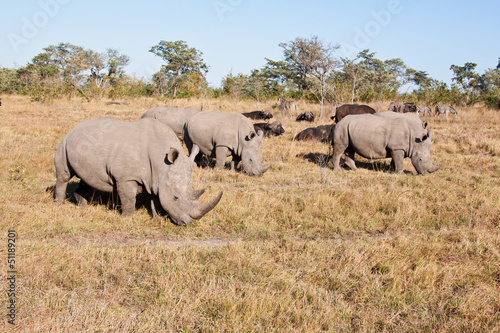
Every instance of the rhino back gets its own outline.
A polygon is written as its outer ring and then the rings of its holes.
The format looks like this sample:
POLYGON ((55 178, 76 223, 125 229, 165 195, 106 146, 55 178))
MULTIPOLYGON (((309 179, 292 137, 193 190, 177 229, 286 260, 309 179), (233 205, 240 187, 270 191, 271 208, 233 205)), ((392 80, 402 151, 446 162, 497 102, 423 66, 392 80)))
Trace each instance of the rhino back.
POLYGON ((134 180, 150 188, 152 180, 152 170, 159 168, 170 146, 182 150, 181 146, 172 130, 167 126, 154 119, 144 119, 134 122, 124 122, 107 118, 86 121, 79 124, 62 140, 65 145, 69 164, 78 177, 82 179, 92 187, 104 191, 110 191, 115 181, 126 180, 134 180))
POLYGON ((409 131, 406 124, 402 119, 377 117, 371 114, 365 114, 361 115, 348 115, 335 127, 335 134, 338 128, 348 137, 343 140, 349 140, 349 144, 360 155, 366 158, 373 159, 379 159, 389 157, 392 150, 403 150, 407 154, 409 147, 409 131))
POLYGON ((253 123, 241 114, 228 114, 217 111, 210 111, 197 114, 190 118, 186 124, 187 134, 192 142, 200 147, 200 151, 207 156, 213 156, 214 150, 217 146, 223 146, 227 147, 238 155, 241 155, 241 143, 250 132, 254 131, 253 123))
POLYGON ((374 114, 377 116, 394 119, 404 119, 406 122, 414 137, 422 137, 426 135, 427 131, 421 119, 416 114, 410 113, 397 113, 389 111, 374 114))
POLYGON ((192 106, 183 108, 178 108, 167 106, 160 106, 158 107, 154 107, 150 109, 143 114, 141 118, 154 118, 167 125, 178 135, 182 135, 183 128, 188 119, 194 115, 203 111, 197 108, 192 106))

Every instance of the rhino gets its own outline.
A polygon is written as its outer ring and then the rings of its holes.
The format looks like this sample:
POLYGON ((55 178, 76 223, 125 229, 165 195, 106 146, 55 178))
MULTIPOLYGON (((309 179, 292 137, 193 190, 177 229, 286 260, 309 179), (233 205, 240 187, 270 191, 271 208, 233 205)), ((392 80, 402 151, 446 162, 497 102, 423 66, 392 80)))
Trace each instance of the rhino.
POLYGON ((364 114, 368 113, 372 114, 376 112, 374 109, 367 105, 349 104, 344 104, 336 108, 336 114, 330 118, 333 120, 337 123, 343 118, 348 115, 351 114, 355 115, 360 114, 364 114))
POLYGON ((354 152, 368 159, 380 159, 392 157, 392 165, 397 173, 403 173, 403 161, 405 157, 409 157, 418 174, 427 174, 437 171, 440 167, 434 165, 430 154, 433 132, 423 128, 422 122, 418 123, 411 120, 412 118, 401 115, 395 116, 368 114, 354 116, 350 115, 341 120, 335 127, 333 135, 333 153, 332 160, 335 170, 340 170, 340 157, 345 151, 345 162, 350 169, 355 170, 354 152))
POLYGON ((242 115, 253 120, 259 120, 261 119, 266 120, 274 117, 273 116, 269 111, 250 111, 252 112, 242 113, 242 115))
POLYGON ((252 122, 241 114, 228 114, 217 111, 198 113, 189 119, 184 128, 184 141, 191 155, 193 154, 193 150, 199 149, 201 153, 207 156, 216 158, 216 168, 224 168, 225 158, 232 155, 231 170, 235 169, 241 160, 243 170, 250 176, 256 175, 261 176, 268 170, 271 164, 264 165, 261 153, 261 147, 263 135, 262 131, 255 132, 252 122))
POLYGON ((321 126, 307 128, 300 132, 295 136, 294 140, 307 140, 321 142, 331 142, 331 134, 333 129, 336 125, 319 125, 321 126))
POLYGON ((440 114, 445 114, 445 118, 447 118, 448 113, 454 114, 453 115, 456 119, 457 117, 457 111, 451 107, 447 105, 440 105, 442 104, 435 106, 435 117, 438 116, 442 115, 440 114))
POLYGON ((181 108, 177 108, 169 106, 160 106, 158 107, 153 107, 148 110, 143 114, 141 118, 152 118, 157 119, 161 122, 169 126, 174 132, 177 136, 182 138, 182 133, 184 125, 189 118, 194 115, 203 111, 193 106, 181 108))
POLYGON ((275 121, 271 123, 257 123, 253 124, 256 133, 260 130, 264 132, 264 136, 266 137, 273 136, 278 136, 282 135, 285 131, 280 121, 275 121))
POLYGON ((168 126, 155 119, 146 118, 133 122, 124 122, 110 118, 102 118, 80 122, 63 138, 55 154, 54 160, 57 180, 55 188, 55 203, 61 203, 65 201, 67 184, 74 175, 81 179, 75 194, 76 202, 82 206, 87 205, 86 194, 94 189, 103 192, 117 192, 121 205, 122 216, 130 216, 134 213, 137 193, 146 192, 150 200, 153 218, 164 210, 176 225, 186 225, 202 217, 218 204, 222 196, 222 191, 211 203, 202 203, 197 200, 205 190, 194 190, 192 179, 193 162, 196 152, 190 156, 186 156, 176 135, 168 126))
POLYGON ((415 136, 423 136, 427 134, 427 127, 428 123, 421 120, 416 114, 412 113, 398 113, 390 111, 384 111, 386 112, 375 113, 374 116, 395 119, 404 119, 410 124, 415 136))

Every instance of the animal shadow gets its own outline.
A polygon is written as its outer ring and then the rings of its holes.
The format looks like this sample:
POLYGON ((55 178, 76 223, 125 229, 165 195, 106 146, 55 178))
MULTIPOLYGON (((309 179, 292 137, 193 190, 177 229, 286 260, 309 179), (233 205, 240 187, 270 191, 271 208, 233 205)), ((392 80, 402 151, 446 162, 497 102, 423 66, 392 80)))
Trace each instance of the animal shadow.
MULTIPOLYGON (((111 193, 103 192, 92 189, 89 194, 85 196, 89 205, 97 206, 98 205, 103 205, 112 210, 117 210, 121 212, 121 204, 115 189, 115 191, 111 193)), ((145 208, 151 216, 152 212, 150 202, 151 196, 147 192, 143 191, 136 196, 136 209, 145 208)), ((71 204, 78 205, 75 195, 75 191, 78 189, 79 183, 78 181, 69 181, 66 191, 66 198, 71 204)), ((52 185, 46 188, 46 192, 51 194, 54 199, 55 192, 55 185, 52 185)), ((164 215, 167 213, 162 210, 158 215, 164 215)))
POLYGON ((316 153, 310 153, 302 155, 298 155, 298 157, 302 157, 302 158, 319 166, 323 168, 328 166, 329 165, 331 159, 331 155, 327 154, 320 153, 314 152, 316 153))
MULTIPOLYGON (((366 161, 360 160, 355 160, 356 167, 359 168, 375 171, 379 172, 390 173, 394 173, 395 171, 394 164, 393 166, 391 162, 389 162, 382 160, 364 160, 366 161)), ((346 169, 351 170, 346 165, 341 163, 341 166, 346 169)), ((412 174, 412 172, 410 171, 404 170, 403 173, 406 174, 412 174)))
MULTIPOLYGON (((394 172, 394 168, 391 164, 385 161, 381 160, 365 161, 355 160, 356 167, 369 170, 382 172, 389 173, 394 172)), ((310 154, 299 155, 296 157, 301 157, 306 160, 315 164, 323 168, 327 167, 333 169, 333 165, 331 161, 332 156, 328 154, 318 153, 308 153, 310 154)), ((342 157, 340 164, 344 169, 351 170, 345 164, 342 157)), ((404 170, 404 174, 412 174, 411 171, 404 170)))
POLYGON ((197 166, 203 168, 203 169, 208 168, 214 168, 216 163, 216 160, 213 158, 207 157, 206 155, 202 154, 198 154, 195 159, 195 162, 197 166))

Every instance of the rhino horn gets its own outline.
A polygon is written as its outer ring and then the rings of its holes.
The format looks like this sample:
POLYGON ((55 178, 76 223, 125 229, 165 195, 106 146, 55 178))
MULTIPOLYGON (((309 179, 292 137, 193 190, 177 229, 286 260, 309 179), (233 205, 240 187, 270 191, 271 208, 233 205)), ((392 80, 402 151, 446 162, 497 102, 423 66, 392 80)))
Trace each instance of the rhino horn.
POLYGON ((270 168, 272 163, 270 163, 262 167, 261 172, 261 174, 263 174, 270 168))
POLYGON ((200 190, 193 190, 191 194, 190 195, 191 200, 196 200, 201 197, 202 193, 203 195, 205 191, 204 189, 200 190))
POLYGON ((205 203, 196 202, 195 206, 190 214, 189 213, 190 217, 196 220, 201 218, 202 217, 215 207, 219 202, 222 196, 223 192, 221 191, 217 197, 209 203, 203 204, 205 203))
POLYGON ((432 173, 438 171, 441 167, 441 165, 437 166, 433 166, 427 171, 430 173, 432 173))

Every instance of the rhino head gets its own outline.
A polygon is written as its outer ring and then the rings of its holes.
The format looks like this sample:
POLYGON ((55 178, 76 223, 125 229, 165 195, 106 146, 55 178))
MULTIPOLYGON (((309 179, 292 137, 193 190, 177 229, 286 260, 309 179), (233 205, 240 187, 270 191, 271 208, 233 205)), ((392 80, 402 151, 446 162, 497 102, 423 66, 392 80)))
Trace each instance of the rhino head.
POLYGON ((422 138, 418 138, 415 140, 411 158, 412 163, 416 170, 418 174, 426 174, 434 172, 440 169, 440 166, 433 166, 433 159, 430 154, 431 147, 432 143, 432 131, 427 131, 427 135, 424 135, 422 138))
POLYGON ((256 134, 253 130, 246 136, 242 145, 241 160, 243 169, 248 175, 253 176, 253 175, 262 176, 269 168, 272 164, 263 165, 263 158, 261 154, 261 148, 263 136, 263 133, 260 129, 256 134))
POLYGON ((164 172, 159 175, 158 194, 161 207, 167 212, 173 222, 177 225, 186 225, 202 217, 216 206, 222 197, 222 192, 213 200, 208 203, 203 203, 197 200, 204 192, 204 190, 195 190, 192 181, 192 174, 194 159, 200 149, 196 145, 195 147, 199 149, 194 149, 188 158, 183 152, 171 147, 164 161, 168 168, 168 172, 164 172))

